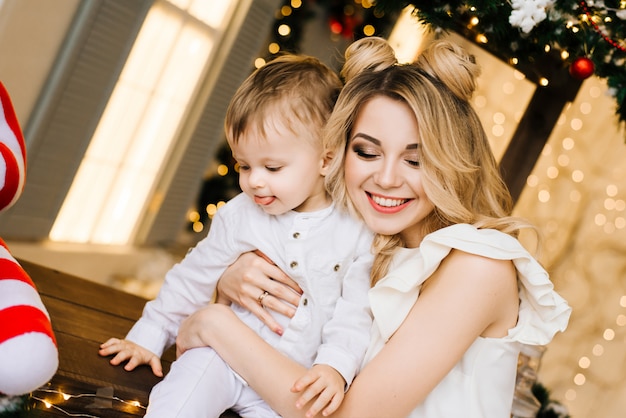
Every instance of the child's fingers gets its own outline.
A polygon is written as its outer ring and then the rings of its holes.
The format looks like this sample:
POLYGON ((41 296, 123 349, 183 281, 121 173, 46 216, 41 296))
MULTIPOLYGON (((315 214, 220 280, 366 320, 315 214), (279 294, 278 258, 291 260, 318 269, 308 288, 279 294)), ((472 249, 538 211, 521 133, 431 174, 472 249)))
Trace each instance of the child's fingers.
POLYGON ((154 356, 150 359, 149 364, 150 366, 154 375, 158 377, 163 377, 162 366, 159 358, 155 356, 154 356))
POLYGON ((324 416, 328 416, 335 412, 339 407, 343 399, 343 396, 334 396, 331 400, 327 407, 323 409, 322 413, 324 416))
POLYGON ((297 393, 302 392, 315 382, 319 377, 309 371, 295 382, 291 390, 292 392, 297 393))
POLYGON ((100 345, 100 348, 106 348, 111 346, 120 342, 120 340, 116 338, 110 338, 105 342, 100 345))

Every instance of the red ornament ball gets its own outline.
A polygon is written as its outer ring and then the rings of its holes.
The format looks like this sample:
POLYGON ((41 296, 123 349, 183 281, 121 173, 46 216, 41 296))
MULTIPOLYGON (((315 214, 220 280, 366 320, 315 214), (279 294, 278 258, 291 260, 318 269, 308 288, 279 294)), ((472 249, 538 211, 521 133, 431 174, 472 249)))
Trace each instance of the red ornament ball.
POLYGON ((590 77, 594 73, 595 67, 593 62, 591 59, 584 57, 579 57, 573 61, 569 68, 569 72, 571 76, 579 80, 584 80, 590 77))

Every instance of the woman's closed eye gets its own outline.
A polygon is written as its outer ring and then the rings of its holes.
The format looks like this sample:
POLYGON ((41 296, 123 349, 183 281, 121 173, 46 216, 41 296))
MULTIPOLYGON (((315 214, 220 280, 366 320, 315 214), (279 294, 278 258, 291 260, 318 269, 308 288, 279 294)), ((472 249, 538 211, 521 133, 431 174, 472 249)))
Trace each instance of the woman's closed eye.
POLYGON ((410 166, 414 167, 418 167, 420 166, 420 162, 416 159, 405 159, 405 160, 410 166))
POLYGON ((369 159, 373 159, 379 156, 379 154, 375 151, 361 146, 355 145, 352 149, 355 154, 361 158, 364 159, 368 160, 369 159))

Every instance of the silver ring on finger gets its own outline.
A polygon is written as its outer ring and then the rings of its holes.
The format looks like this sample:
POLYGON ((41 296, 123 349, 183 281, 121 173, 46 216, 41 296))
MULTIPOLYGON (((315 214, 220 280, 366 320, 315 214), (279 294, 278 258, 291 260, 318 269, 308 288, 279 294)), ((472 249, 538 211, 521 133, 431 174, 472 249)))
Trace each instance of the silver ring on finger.
POLYGON ((263 307, 266 307, 263 304, 263 302, 264 298, 270 294, 268 291, 264 291, 257 299, 259 304, 263 307))

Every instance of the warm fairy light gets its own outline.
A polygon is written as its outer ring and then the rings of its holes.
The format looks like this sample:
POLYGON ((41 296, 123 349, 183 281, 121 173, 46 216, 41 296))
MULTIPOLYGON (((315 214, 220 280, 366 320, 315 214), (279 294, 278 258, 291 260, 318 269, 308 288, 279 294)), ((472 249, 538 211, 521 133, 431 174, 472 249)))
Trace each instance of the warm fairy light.
POLYGON ((572 180, 577 183, 581 183, 584 179, 584 174, 583 172, 579 170, 576 170, 572 172, 572 180))
POLYGON ((566 167, 568 166, 570 162, 570 158, 569 156, 565 154, 562 154, 557 157, 557 163, 562 167, 566 167))
POLYGON ((203 231, 204 227, 203 223, 199 222, 195 222, 192 224, 192 228, 194 232, 198 233, 203 231))
POLYGON ((579 386, 584 385, 586 378, 584 374, 580 373, 579 373, 574 376, 574 383, 579 386))
POLYGON ((469 24, 470 22, 470 26, 476 26, 479 22, 479 21, 478 17, 475 16, 471 18, 469 24))
POLYGON ((610 341, 614 340, 615 336, 615 332, 613 329, 609 328, 608 328, 604 331, 603 336, 603 337, 606 341, 610 341))
POLYGON ((196 211, 190 211, 188 215, 188 220, 191 222, 197 222, 200 218, 200 216, 198 212, 196 211))
POLYGON ((254 65, 256 69, 263 67, 266 63, 266 61, 262 58, 257 58, 256 60, 255 58, 254 65))
POLYGON ((280 45, 277 43, 273 42, 268 45, 268 51, 272 54, 277 54, 280 50, 280 45))
POLYGON ((206 206, 206 211, 208 215, 212 217, 216 212, 217 211, 217 207, 215 204, 211 203, 206 206))
POLYGON ((548 79, 544 77, 541 77, 540 76, 538 84, 544 87, 548 85, 549 84, 549 80, 548 79))
POLYGON ((281 36, 287 36, 291 33, 291 29, 289 25, 285 24, 280 24, 277 31, 281 36))
POLYGON ((283 17, 284 16, 290 16, 292 13, 292 8, 288 6, 283 6, 280 11, 283 17))
POLYGON ((476 42, 481 44, 485 44, 488 43, 488 38, 483 34, 478 34, 475 39, 476 42))
POLYGON ((369 36, 371 36, 375 34, 375 29, 373 25, 372 25, 369 24, 364 26, 363 31, 364 35, 369 36))
POLYGON ((542 190, 538 192, 538 200, 543 203, 547 203, 550 199, 550 192, 547 190, 542 190))
POLYGON ((563 139, 562 144, 563 149, 567 150, 571 150, 574 148, 574 144, 575 144, 573 139, 569 137, 567 137, 563 139))
POLYGON ((590 367, 591 362, 589 358, 585 356, 584 356, 579 359, 579 367, 586 369, 590 367))
POLYGON ((607 185, 606 192, 607 196, 611 197, 615 197, 617 195, 618 191, 618 189, 616 185, 614 184, 607 185))
POLYGON ((562 50, 560 54, 562 59, 565 60, 568 58, 569 58, 569 52, 565 50, 562 50))
POLYGON ((583 123, 581 119, 577 118, 573 118, 570 123, 570 126, 572 130, 577 131, 581 130, 583 126, 583 123))
POLYGON ((217 172, 220 176, 224 176, 227 175, 229 170, 227 165, 223 164, 219 164, 217 168, 217 172))
POLYGON ((536 187, 538 183, 538 178, 536 175, 532 174, 528 176, 526 182, 529 187, 536 187))
POLYGON ((565 395, 565 399, 566 399, 570 401, 574 401, 576 398, 576 391, 572 389, 570 389, 566 391, 565 395))
POLYGON ((551 166, 546 170, 546 174, 548 178, 553 179, 557 178, 559 174, 559 171, 557 167, 551 166))
POLYGON ((291 4, 292 8, 297 9, 295 8, 300 8, 302 5, 302 1, 300 0, 291 0, 291 4))
POLYGON ((87 397, 100 398, 100 399, 105 398, 125 404, 136 408, 147 409, 141 403, 135 400, 125 400, 115 396, 106 397, 100 394, 90 393, 85 393, 72 395, 55 389, 40 388, 40 389, 34 391, 30 396, 31 399, 40 402, 48 409, 52 408, 67 416, 77 416, 88 418, 100 418, 96 416, 87 414, 73 414, 65 410, 53 401, 43 398, 44 394, 60 395, 65 402, 73 398, 83 398, 87 397))

